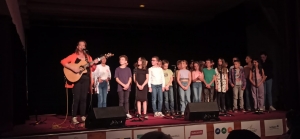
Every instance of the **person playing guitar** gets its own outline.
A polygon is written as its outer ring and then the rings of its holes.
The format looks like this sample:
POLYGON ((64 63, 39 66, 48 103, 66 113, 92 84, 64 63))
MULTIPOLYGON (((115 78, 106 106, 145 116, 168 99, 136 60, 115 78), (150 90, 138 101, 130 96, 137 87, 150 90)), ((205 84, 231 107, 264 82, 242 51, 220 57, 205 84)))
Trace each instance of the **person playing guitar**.
MULTIPOLYGON (((78 81, 74 82, 67 81, 65 85, 66 88, 72 88, 73 97, 72 114, 72 122, 73 124, 77 124, 79 123, 76 116, 77 114, 78 107, 80 108, 80 112, 81 120, 83 123, 86 119, 85 114, 86 116, 86 106, 87 94, 90 90, 91 85, 92 81, 91 66, 90 66, 86 68, 87 72, 82 74, 82 75, 78 81)), ((78 67, 71 66, 70 63, 79 63, 80 61, 93 62, 92 57, 86 53, 85 48, 86 50, 86 43, 84 40, 80 40, 82 41, 79 41, 76 49, 74 53, 65 58, 61 60, 61 63, 64 67, 69 69, 76 73, 82 72, 82 69, 78 67)), ((96 59, 93 64, 96 64, 100 61, 96 59)))

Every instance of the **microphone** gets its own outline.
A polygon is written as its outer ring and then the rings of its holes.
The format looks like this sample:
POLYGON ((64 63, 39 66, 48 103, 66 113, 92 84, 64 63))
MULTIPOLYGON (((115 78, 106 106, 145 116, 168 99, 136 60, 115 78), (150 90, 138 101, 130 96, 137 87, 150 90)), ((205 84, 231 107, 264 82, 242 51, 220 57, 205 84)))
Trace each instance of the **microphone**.
POLYGON ((89 51, 88 50, 84 48, 84 49, 81 50, 85 53, 88 53, 89 51))
POLYGON ((175 67, 177 66, 175 65, 170 65, 175 67))

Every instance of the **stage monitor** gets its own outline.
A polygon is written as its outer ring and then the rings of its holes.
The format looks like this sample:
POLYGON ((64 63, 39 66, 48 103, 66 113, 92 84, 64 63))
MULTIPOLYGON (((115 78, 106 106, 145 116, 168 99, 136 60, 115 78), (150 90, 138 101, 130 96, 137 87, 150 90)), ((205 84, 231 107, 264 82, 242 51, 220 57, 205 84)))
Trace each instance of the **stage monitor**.
POLYGON ((124 107, 118 106, 116 107, 111 107, 97 108, 93 108, 90 113, 89 113, 85 122, 85 127, 89 129, 100 128, 118 128, 123 127, 125 126, 126 118, 126 113, 124 109, 124 107))
POLYGON ((185 120, 190 121, 196 121, 201 120, 205 121, 214 120, 219 120, 219 111, 218 107, 217 102, 202 102, 198 103, 189 103, 186 107, 184 115, 185 120))

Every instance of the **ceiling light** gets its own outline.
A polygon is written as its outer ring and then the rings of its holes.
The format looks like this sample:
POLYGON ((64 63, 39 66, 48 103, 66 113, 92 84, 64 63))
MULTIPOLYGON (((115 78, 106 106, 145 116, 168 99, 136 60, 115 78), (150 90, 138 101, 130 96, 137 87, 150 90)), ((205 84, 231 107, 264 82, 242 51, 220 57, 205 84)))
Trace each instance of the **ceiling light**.
POLYGON ((146 6, 142 4, 138 7, 143 8, 146 6))

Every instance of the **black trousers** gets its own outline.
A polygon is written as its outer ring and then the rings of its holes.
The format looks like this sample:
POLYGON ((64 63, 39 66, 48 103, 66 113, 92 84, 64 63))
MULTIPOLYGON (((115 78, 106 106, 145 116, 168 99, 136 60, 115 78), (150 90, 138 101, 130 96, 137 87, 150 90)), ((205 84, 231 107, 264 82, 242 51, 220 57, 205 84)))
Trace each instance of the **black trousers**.
POLYGON ((220 112, 221 110, 225 110, 226 109, 225 106, 225 97, 226 93, 221 92, 217 92, 217 101, 220 112))
POLYGON ((72 114, 73 117, 76 117, 78 110, 78 106, 80 109, 80 116, 85 116, 86 114, 87 93, 89 92, 90 79, 91 78, 82 76, 79 81, 75 82, 74 85, 73 90, 72 88, 73 97, 72 114))

